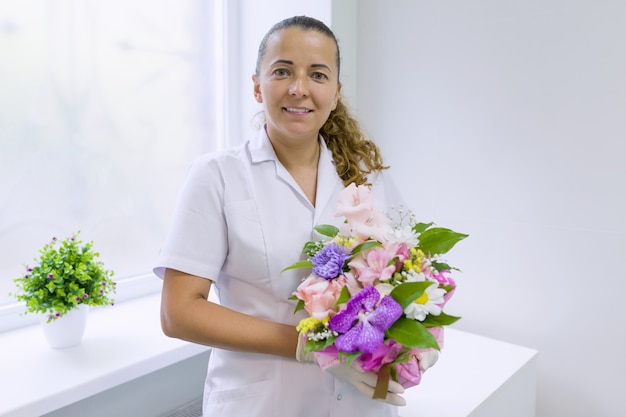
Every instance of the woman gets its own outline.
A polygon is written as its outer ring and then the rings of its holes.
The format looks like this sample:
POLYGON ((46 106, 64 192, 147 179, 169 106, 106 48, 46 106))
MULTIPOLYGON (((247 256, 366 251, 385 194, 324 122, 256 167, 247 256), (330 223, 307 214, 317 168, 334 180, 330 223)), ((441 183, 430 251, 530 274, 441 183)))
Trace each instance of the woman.
POLYGON ((204 398, 204 416, 237 417, 244 416, 360 416, 397 416, 397 405, 404 405, 403 388, 392 381, 385 401, 371 400, 376 376, 339 364, 323 372, 316 364, 297 361, 298 337, 295 327, 305 313, 294 314, 294 303, 288 299, 304 276, 299 270, 280 271, 303 257, 301 250, 304 242, 311 240, 315 224, 340 224, 334 214, 338 193, 349 183, 371 184, 378 205, 383 210, 398 200, 381 172, 384 168, 377 146, 365 139, 341 102, 340 60, 337 42, 329 27, 314 19, 300 16, 278 22, 261 41, 253 82, 255 99, 264 107, 265 125, 255 138, 232 150, 201 156, 190 168, 178 202, 173 225, 155 271, 163 280, 161 320, 166 335, 213 347, 209 363, 204 398), (219 305, 206 300, 212 286, 220 297, 219 305))

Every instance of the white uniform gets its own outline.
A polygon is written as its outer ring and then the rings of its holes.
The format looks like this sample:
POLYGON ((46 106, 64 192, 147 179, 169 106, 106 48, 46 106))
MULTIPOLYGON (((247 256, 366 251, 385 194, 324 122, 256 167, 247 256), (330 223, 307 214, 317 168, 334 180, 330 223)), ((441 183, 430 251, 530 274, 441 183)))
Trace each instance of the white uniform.
MULTIPOLYGON (((192 164, 180 195, 171 230, 154 272, 162 279, 165 268, 171 268, 212 280, 222 305, 243 313, 295 326, 307 314, 302 311, 294 315, 295 302, 287 300, 308 271, 295 269, 281 274, 281 270, 304 257, 301 251, 305 242, 313 238, 313 227, 318 224, 340 224, 342 220, 334 216, 338 194, 344 187, 333 165, 331 153, 320 137, 321 146, 315 208, 308 200, 292 177, 278 160, 263 128, 254 139, 232 150, 202 156, 192 164)), ((396 407, 367 398, 350 384, 337 379, 314 364, 300 364, 296 360, 268 355, 235 352, 214 348, 210 356, 204 394, 204 417, 315 417, 326 416, 349 417, 374 417, 397 416, 396 407)), ((397 192, 380 174, 372 183, 377 207, 383 210, 396 201, 397 192)))

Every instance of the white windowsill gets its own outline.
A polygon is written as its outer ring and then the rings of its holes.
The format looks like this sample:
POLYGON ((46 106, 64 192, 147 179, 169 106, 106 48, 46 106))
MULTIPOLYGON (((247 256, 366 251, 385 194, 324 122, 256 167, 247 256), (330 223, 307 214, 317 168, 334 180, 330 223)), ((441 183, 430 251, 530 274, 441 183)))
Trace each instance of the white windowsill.
MULTIPOLYGON (((159 316, 160 293, 156 293, 110 307, 90 311, 85 337, 79 346, 63 350, 49 349, 39 325, 0 334, 1 353, 0 358, 0 417, 40 416, 203 353, 210 348, 166 337, 161 331, 159 316)), ((534 415, 537 366, 537 351, 450 328, 446 332, 445 348, 436 366, 429 370, 418 389, 408 389, 405 395, 408 404, 399 411, 401 416, 421 415, 489 417, 506 415, 512 417, 529 417, 534 415)))
POLYGON ((166 337, 161 331, 159 316, 160 295, 157 293, 117 304, 113 306, 90 311, 84 338, 81 344, 73 348, 58 350, 49 348, 39 324, 0 334, 0 344, 2 351, 0 358, 2 400, 0 404, 0 415, 13 417, 42 415, 186 359, 207 351, 206 347, 166 337))

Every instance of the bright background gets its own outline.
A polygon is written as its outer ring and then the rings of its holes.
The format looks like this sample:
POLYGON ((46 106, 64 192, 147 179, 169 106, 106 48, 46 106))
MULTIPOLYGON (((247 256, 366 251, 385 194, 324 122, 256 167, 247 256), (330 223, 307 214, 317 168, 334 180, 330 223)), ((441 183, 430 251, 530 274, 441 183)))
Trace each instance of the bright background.
POLYGON ((193 156, 223 146, 223 136, 218 134, 222 105, 217 103, 221 60, 216 43, 216 12, 212 2, 185 0, 158 4, 145 0, 99 2, 84 0, 0 0, 0 308, 14 301, 8 294, 13 288, 12 279, 24 272, 24 264, 32 265, 40 247, 55 236, 60 239, 80 230, 83 241, 92 241, 107 267, 115 271, 115 279, 121 281, 149 274, 161 246, 184 170, 193 156))
MULTIPOLYGON (((626 416, 622 393, 626 362, 622 356, 626 334, 621 298, 626 286, 623 261, 626 250, 626 68, 626 3, 606 0, 459 1, 303 0, 227 1, 224 88, 224 144, 237 144, 253 134, 252 119, 258 108, 252 97, 251 75, 260 38, 275 21, 294 14, 310 14, 332 24, 343 48, 343 91, 369 133, 379 144, 419 218, 471 234, 451 254, 450 261, 464 271, 457 275, 459 288, 448 309, 464 318, 454 327, 539 350, 538 417, 626 416)), ((60 32, 54 37, 28 37, 18 49, 20 60, 37 60, 58 50, 55 42, 72 28, 54 19, 53 9, 70 3, 80 14, 78 29, 95 25, 118 42, 118 49, 102 48, 97 56, 79 40, 74 53, 93 58, 74 62, 83 69, 86 64, 98 69, 99 90, 85 89, 88 84, 74 81, 74 89, 66 89, 72 65, 47 69, 57 86, 56 95, 19 81, 25 66, 0 59, 0 222, 15 219, 25 230, 46 236, 60 220, 34 221, 29 211, 51 194, 72 195, 72 189, 94 188, 98 197, 70 207, 74 215, 88 220, 96 206, 126 214, 89 228, 101 241, 120 242, 119 252, 107 254, 121 264, 132 256, 144 263, 143 272, 156 254, 187 159, 212 145, 189 141, 217 113, 191 110, 205 105, 197 95, 206 71, 216 67, 188 59, 191 46, 202 49, 203 14, 195 9, 204 2, 126 2, 106 3, 122 11, 109 10, 98 1, 28 1, 33 7, 25 19, 36 30, 51 24, 60 32), (93 126, 83 135, 58 134, 59 103, 94 109, 93 126), (77 170, 63 177, 56 172, 57 161, 69 161, 86 141, 102 138, 105 131, 123 151, 105 142, 97 152, 81 155, 77 170), (27 96, 38 105, 29 115, 30 131, 16 127, 16 112, 27 96), (128 73, 145 82, 144 96, 116 81, 128 73), (168 73, 171 81, 150 92, 151 80, 168 73), (48 167, 50 175, 38 178, 31 175, 35 163, 48 167), (132 217, 159 226, 161 231, 125 222, 132 217), (80 26, 93 17, 96 4, 107 18, 80 26), (159 184, 159 193, 150 196, 143 191, 146 184, 159 184), (71 153, 54 151, 61 138, 70 145, 71 153), (149 248, 132 242, 137 235, 147 240, 149 248), (109 178, 118 178, 117 189, 104 186, 109 178), (111 69, 114 53, 125 65, 111 69), (130 129, 131 135, 117 134, 120 124, 130 129), (32 140, 48 140, 43 152, 32 140), (148 62, 163 72, 145 72, 148 62), (114 199, 120 189, 132 199, 114 199), (155 169, 149 175, 136 167, 155 169), (149 151, 138 153, 137 143, 149 151), (39 18, 35 6, 44 7, 39 18), (140 48, 148 38, 153 44, 140 48)), ((24 259, 27 243, 0 223, 0 269, 8 270, 24 259)), ((3 55, 17 30, 0 14, 0 45, 3 55)), ((0 5, 5 9, 24 2, 3 0, 0 5)))
POLYGON ((359 115, 382 148, 420 218, 471 234, 452 253, 453 264, 464 270, 458 277, 459 290, 449 308, 463 316, 458 328, 539 350, 538 417, 624 416, 623 384, 626 362, 623 355, 626 332, 624 309, 626 230, 626 3, 611 1, 510 1, 360 1, 357 8, 357 104, 359 115))
MULTIPOLYGON (((364 125, 383 150, 418 217, 471 235, 450 253, 450 261, 464 271, 457 275, 459 288, 448 309, 464 318, 454 327, 539 350, 537 417, 618 417, 626 414, 622 393, 626 362, 623 357, 626 314, 621 306, 626 284, 626 274, 622 265, 626 248, 626 29, 626 3, 611 1, 512 0, 440 1, 332 0, 332 25, 343 48, 342 76, 347 97, 364 125)), ((241 77, 242 99, 251 116, 242 118, 241 130, 245 132, 256 109, 250 91, 251 64, 241 77)), ((257 11, 245 12, 257 2, 240 0, 242 24, 260 24, 257 11)), ((252 51, 241 50, 242 57, 256 56, 252 51)), ((274 1, 276 11, 289 2, 274 1)), ((317 15, 325 16, 325 1, 317 15)))

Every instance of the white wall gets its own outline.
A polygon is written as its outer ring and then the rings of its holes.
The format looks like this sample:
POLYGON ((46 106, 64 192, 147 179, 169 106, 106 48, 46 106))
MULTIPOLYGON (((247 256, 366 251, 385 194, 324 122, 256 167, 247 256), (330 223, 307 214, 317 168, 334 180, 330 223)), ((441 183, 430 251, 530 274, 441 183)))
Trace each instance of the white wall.
POLYGON ((341 58, 340 81, 342 84, 341 94, 343 102, 351 108, 355 108, 358 101, 358 83, 357 79, 358 75, 358 50, 357 46, 358 38, 358 14, 356 13, 358 0, 332 0, 331 17, 331 27, 339 44, 341 58))
POLYGON ((626 31, 624 2, 602 1, 398 1, 360 0, 358 4, 358 114, 373 137, 378 141, 419 217, 471 235, 452 252, 450 261, 464 271, 458 276, 459 289, 449 306, 451 313, 463 315, 458 328, 540 350, 538 417, 626 416, 622 392, 626 363, 623 357, 626 315, 621 307, 626 285, 623 261, 626 250, 626 31))

